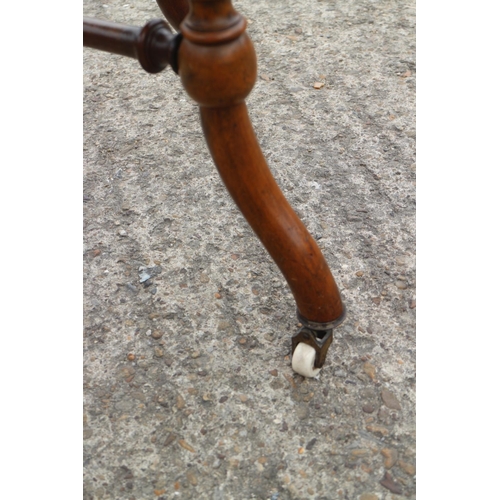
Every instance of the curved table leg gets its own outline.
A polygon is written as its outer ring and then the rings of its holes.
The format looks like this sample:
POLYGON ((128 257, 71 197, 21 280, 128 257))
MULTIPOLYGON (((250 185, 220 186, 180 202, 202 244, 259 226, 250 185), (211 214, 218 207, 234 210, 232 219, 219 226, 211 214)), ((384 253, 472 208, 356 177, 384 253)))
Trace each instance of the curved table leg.
POLYGON ((189 7, 188 0, 156 0, 156 1, 162 12, 165 16, 171 25, 178 31, 181 23, 187 15, 189 11, 189 7))
POLYGON ((235 202, 282 272, 291 289, 297 304, 299 319, 306 325, 292 340, 292 351, 301 342, 307 344, 316 351, 315 368, 322 367, 332 338, 330 331, 343 320, 345 312, 337 285, 318 246, 288 203, 271 174, 254 133, 244 101, 255 83, 257 67, 253 45, 245 32, 246 20, 234 10, 230 0, 190 0, 191 10, 181 26, 182 38, 178 56, 180 77, 187 92, 200 106, 201 120, 206 140, 215 163, 224 182, 235 202))

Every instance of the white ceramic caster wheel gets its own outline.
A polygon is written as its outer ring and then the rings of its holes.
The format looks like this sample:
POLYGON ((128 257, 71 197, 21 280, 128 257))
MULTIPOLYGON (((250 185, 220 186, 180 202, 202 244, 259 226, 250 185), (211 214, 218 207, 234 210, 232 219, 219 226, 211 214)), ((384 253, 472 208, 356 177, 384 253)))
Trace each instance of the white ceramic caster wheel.
POLYGON ((292 369, 296 372, 305 377, 311 377, 309 378, 317 377, 321 369, 316 367, 315 369, 314 364, 316 356, 316 352, 314 348, 306 344, 301 342, 296 347, 292 357, 292 369))

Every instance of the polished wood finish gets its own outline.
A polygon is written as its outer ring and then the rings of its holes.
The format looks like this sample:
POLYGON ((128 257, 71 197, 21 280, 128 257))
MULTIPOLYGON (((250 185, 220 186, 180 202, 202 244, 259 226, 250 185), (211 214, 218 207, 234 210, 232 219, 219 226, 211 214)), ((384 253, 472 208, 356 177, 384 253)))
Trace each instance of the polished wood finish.
POLYGON ((161 19, 154 19, 150 21, 143 27, 130 26, 101 20, 84 17, 83 26, 83 42, 84 46, 138 59, 143 69, 150 73, 158 73, 170 65, 177 73, 177 48, 180 38, 172 33, 166 22, 161 19))
POLYGON ((156 19, 139 28, 90 19, 84 19, 84 45, 138 59, 146 71, 157 72, 169 64, 177 71, 188 94, 199 104, 203 130, 210 151, 222 179, 235 202, 282 272, 291 289, 297 304, 299 320, 306 326, 293 339, 293 350, 299 341, 307 343, 317 350, 316 367, 323 364, 331 338, 331 331, 343 320, 345 312, 337 285, 317 244, 288 203, 270 172, 255 135, 246 108, 245 99, 251 91, 257 76, 256 54, 246 31, 246 20, 234 9, 230 0, 189 0, 189 13, 185 0, 158 0, 159 6, 175 27, 180 26, 181 34, 173 35, 165 21, 156 19))
POLYGON ((187 15, 189 11, 189 7, 188 0, 155 0, 163 13, 171 25, 178 31, 181 23, 187 15))
POLYGON ((290 206, 275 181, 266 163, 256 138, 248 116, 246 106, 244 102, 228 107, 201 107, 201 115, 203 128, 213 159, 226 186, 237 205, 282 272, 292 291, 300 313, 308 320, 324 323, 332 321, 342 314, 342 305, 339 293, 331 272, 316 243, 290 206))
POLYGON ((83 44, 84 46, 134 58, 137 58, 137 44, 140 28, 101 20, 83 17, 83 44))
POLYGON ((244 100, 251 90, 255 82, 257 70, 255 53, 251 41, 245 32, 246 20, 234 10, 230 0, 190 0, 191 10, 181 26, 183 38, 179 51, 179 75, 188 94, 199 103, 203 129, 212 157, 225 184, 237 205, 282 272, 292 291, 301 317, 314 323, 330 323, 342 317, 344 310, 336 283, 318 246, 288 203, 275 181, 264 158, 252 127, 244 100))

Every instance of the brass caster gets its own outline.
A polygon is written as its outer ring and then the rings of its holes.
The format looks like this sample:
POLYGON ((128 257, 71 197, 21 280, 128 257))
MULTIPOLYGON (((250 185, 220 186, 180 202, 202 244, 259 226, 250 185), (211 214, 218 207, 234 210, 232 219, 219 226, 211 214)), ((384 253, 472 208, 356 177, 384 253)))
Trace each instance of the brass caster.
POLYGON ((292 337, 292 369, 298 373, 306 377, 317 377, 326 359, 327 352, 333 340, 333 330, 339 326, 346 317, 345 308, 344 308, 341 315, 334 321, 327 323, 318 323, 306 320, 299 312, 298 317, 304 326, 292 337))

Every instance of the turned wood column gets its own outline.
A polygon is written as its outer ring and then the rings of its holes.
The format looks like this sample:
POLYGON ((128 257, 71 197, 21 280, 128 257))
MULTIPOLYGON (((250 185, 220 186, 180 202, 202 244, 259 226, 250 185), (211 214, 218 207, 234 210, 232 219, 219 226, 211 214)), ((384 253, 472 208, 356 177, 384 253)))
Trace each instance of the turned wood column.
POLYGON ((183 38, 178 54, 179 74, 186 91, 199 104, 203 129, 209 149, 222 179, 235 202, 282 272, 290 287, 296 301, 300 320, 319 330, 326 329, 328 324, 334 324, 343 317, 344 309, 336 283, 318 246, 287 201, 272 176, 253 130, 244 100, 250 92, 256 80, 257 70, 256 58, 253 46, 245 30, 247 21, 235 11, 230 0, 190 0, 190 10, 180 27, 183 38))
POLYGON ((161 19, 154 19, 148 22, 142 27, 130 26, 92 18, 84 17, 83 22, 83 46, 134 58, 139 61, 144 70, 150 73, 158 73, 170 65, 177 73, 177 57, 178 47, 181 37, 173 34, 165 20, 161 19))

